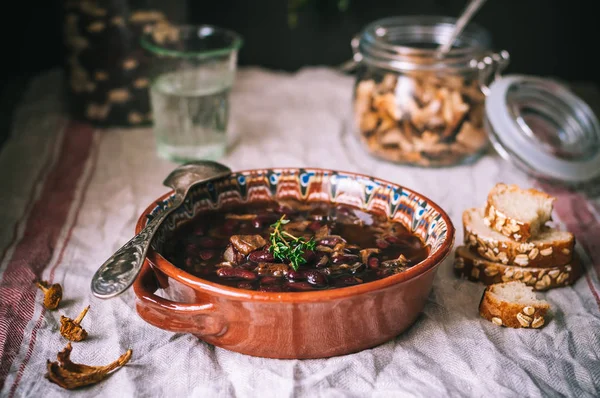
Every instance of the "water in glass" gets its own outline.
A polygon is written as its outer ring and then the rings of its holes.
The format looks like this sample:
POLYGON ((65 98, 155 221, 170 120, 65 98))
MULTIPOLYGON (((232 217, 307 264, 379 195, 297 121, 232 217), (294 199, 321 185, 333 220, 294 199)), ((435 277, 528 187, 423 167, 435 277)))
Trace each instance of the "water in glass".
POLYGON ((151 97, 154 121, 154 131, 156 138, 158 154, 163 157, 176 161, 185 161, 201 159, 217 159, 224 153, 226 145, 226 135, 229 107, 228 98, 234 77, 234 72, 223 68, 198 67, 193 69, 187 69, 166 73, 157 77, 151 87, 151 97))

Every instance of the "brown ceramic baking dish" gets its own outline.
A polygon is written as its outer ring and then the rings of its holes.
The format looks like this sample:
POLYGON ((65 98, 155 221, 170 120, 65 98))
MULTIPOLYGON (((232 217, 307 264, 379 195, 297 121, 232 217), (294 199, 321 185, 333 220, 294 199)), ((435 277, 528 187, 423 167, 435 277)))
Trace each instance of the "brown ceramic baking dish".
MULTIPOLYGON (((431 290, 436 269, 449 253, 453 245, 455 231, 448 215, 436 204, 424 196, 393 183, 358 174, 319 169, 286 169, 243 170, 225 178, 194 187, 182 208, 174 213, 157 233, 142 270, 134 284, 137 311, 142 318, 151 324, 169 331, 191 333, 210 344, 249 355, 273 358, 323 358, 356 352, 389 341, 412 325, 423 308, 431 290), (249 203, 274 199, 289 199, 350 205, 368 212, 383 213, 392 220, 403 224, 428 247, 429 253, 426 259, 403 272, 372 282, 337 289, 306 292, 267 292, 243 290, 204 280, 178 268, 161 256, 161 248, 170 232, 205 211, 217 209, 224 205, 249 203)), ((139 218, 136 229, 138 233, 149 220, 168 205, 173 193, 167 193, 148 207, 139 218)))

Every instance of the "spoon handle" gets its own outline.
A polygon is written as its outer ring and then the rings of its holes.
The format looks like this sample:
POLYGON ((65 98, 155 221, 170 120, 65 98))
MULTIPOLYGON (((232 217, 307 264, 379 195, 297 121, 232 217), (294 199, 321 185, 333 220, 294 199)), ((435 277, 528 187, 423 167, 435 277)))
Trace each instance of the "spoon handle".
POLYGON ((156 232, 164 219, 174 210, 179 207, 183 200, 180 195, 176 195, 169 209, 162 212, 150 221, 143 230, 129 241, 117 251, 103 264, 99 268, 92 279, 91 290, 96 297, 105 299, 113 297, 118 295, 130 287, 141 269, 149 247, 152 240, 156 232))
POLYGON ((471 0, 457 21, 451 35, 446 42, 439 46, 438 51, 438 56, 444 56, 451 48, 456 39, 462 32, 475 13, 479 10, 486 0, 471 0))

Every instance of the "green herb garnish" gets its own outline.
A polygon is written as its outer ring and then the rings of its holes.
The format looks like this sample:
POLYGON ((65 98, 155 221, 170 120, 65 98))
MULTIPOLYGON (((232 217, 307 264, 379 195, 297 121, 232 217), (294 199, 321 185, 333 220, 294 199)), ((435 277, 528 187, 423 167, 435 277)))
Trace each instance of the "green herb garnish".
POLYGON ((289 261, 294 270, 298 270, 299 266, 306 263, 306 261, 303 255, 307 250, 314 250, 316 243, 312 237, 309 241, 305 241, 302 237, 297 237, 287 232, 282 230, 282 226, 290 222, 290 220, 285 219, 285 213, 277 222, 271 225, 273 231, 270 235, 270 241, 271 245, 269 249, 270 253, 272 253, 275 259, 281 261, 289 261))

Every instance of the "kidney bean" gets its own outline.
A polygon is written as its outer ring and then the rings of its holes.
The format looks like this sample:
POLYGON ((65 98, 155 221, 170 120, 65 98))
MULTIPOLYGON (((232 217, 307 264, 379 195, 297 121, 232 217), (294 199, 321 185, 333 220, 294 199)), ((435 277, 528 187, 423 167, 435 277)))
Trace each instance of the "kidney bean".
POLYGON ((223 246, 222 242, 219 240, 214 238, 208 237, 203 237, 199 239, 198 238, 197 245, 203 248, 210 249, 218 248, 219 247, 223 246))
POLYGON ((237 285, 237 287, 241 289, 254 290, 254 287, 252 283, 251 282, 247 282, 243 281, 244 282, 239 282, 237 285))
POLYGON ((310 291, 315 289, 315 286, 312 285, 307 282, 288 282, 284 285, 292 290, 299 291, 310 291))
POLYGON ((382 239, 377 239, 376 242, 376 246, 381 249, 385 249, 389 247, 390 245, 386 240, 382 239))
POLYGON ((336 245, 346 241, 342 239, 343 238, 332 236, 323 238, 317 240, 317 245, 321 245, 330 247, 334 247, 336 245))
POLYGON ((347 263, 352 263, 358 261, 358 257, 357 255, 349 254, 335 253, 331 258, 331 262, 336 265, 338 264, 347 263))
POLYGON ((214 270, 215 270, 214 267, 206 265, 207 266, 198 265, 194 268, 194 272, 198 275, 208 275, 213 274, 214 270))
POLYGON ((205 234, 205 230, 203 225, 196 225, 193 230, 193 234, 196 236, 202 236, 205 234))
POLYGON ((309 223, 308 229, 309 229, 314 232, 318 231, 321 227, 322 226, 321 222, 317 221, 313 221, 310 225, 309 223))
POLYGON ((362 283, 362 280, 359 279, 352 276, 344 276, 337 278, 335 282, 337 286, 349 286, 356 285, 362 283))
POLYGON ((260 250, 252 252, 248 255, 248 260, 257 263, 265 262, 268 263, 274 263, 275 259, 272 253, 271 253, 267 250, 260 250))
POLYGON ((336 278, 334 279, 333 279, 331 284, 332 286, 337 288, 341 287, 345 287, 346 285, 340 278, 336 278))
POLYGON ((243 269, 237 268, 230 268, 227 267, 218 269, 216 274, 220 277, 229 278, 239 278, 249 280, 253 280, 257 279, 257 274, 251 271, 243 269))
POLYGON ((370 257, 368 260, 368 264, 369 268, 373 269, 377 269, 379 266, 379 259, 376 257, 370 257))
POLYGON ((231 235, 235 230, 239 228, 239 221, 234 219, 227 219, 223 224, 221 228, 221 232, 222 231, 224 235, 231 235))
POLYGON ((198 253, 200 257, 203 260, 209 260, 214 257, 216 253, 215 252, 214 250, 202 250, 198 253))
POLYGON ((391 275, 393 273, 393 269, 389 268, 385 268, 381 269, 378 269, 376 272, 377 277, 381 278, 387 276, 391 275))
POLYGON ((293 271, 289 271, 286 276, 287 276, 288 279, 298 281, 307 279, 306 278, 304 272, 291 270, 293 271))
POLYGON ((281 283, 281 278, 274 277, 270 276, 263 276, 260 281, 261 285, 270 285, 279 284, 280 281, 281 283))
POLYGON ((398 237, 394 236, 387 236, 385 239, 388 243, 392 244, 396 244, 400 243, 400 239, 398 237))
POLYGON ((306 250, 302 255, 306 262, 308 264, 312 263, 316 258, 316 252, 311 250, 306 250))
POLYGON ((192 254, 198 252, 196 251, 200 250, 199 245, 195 243, 187 243, 185 246, 185 251, 192 254))
POLYGON ((240 268, 253 271, 256 267, 256 264, 254 264, 250 262, 247 262, 243 264, 238 267, 240 268))
POLYGON ((327 277, 318 271, 314 270, 308 270, 303 272, 309 284, 320 286, 324 286, 327 285, 327 277))
POLYGON ((185 259, 185 263, 186 267, 191 268, 192 268, 196 265, 197 261, 198 260, 192 257, 186 257, 185 259))
POLYGON ((281 286, 279 285, 268 285, 266 286, 261 286, 258 290, 258 291, 267 292, 280 292, 283 290, 281 286))

